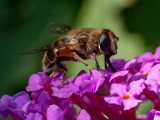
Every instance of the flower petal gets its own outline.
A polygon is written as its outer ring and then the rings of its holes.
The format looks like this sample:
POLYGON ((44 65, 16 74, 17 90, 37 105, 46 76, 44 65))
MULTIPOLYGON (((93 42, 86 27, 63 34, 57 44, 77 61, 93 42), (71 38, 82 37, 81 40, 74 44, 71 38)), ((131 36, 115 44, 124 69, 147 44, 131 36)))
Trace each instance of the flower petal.
POLYGON ((147 79, 150 79, 155 81, 159 81, 160 75, 160 70, 154 70, 156 71, 152 71, 147 77, 147 79))
POLYGON ((29 81, 29 85, 26 87, 26 91, 37 91, 43 88, 44 88, 45 85, 51 82, 51 78, 44 72, 39 72, 38 74, 34 74, 30 77, 29 81))
POLYGON ((90 115, 85 111, 87 110, 82 109, 79 114, 77 118, 77 120, 91 120, 91 119, 90 115))
POLYGON ((158 111, 154 109, 149 112, 147 120, 160 120, 160 111, 158 111))
POLYGON ((29 91, 27 92, 32 91, 37 91, 43 88, 44 87, 40 84, 41 82, 41 77, 37 74, 33 74, 29 79, 29 84, 26 88, 26 91, 29 91))
POLYGON ((143 54, 137 58, 137 62, 139 63, 140 61, 140 63, 151 62, 155 60, 154 56, 151 52, 147 52, 143 54))
POLYGON ((147 63, 143 64, 140 70, 140 71, 144 73, 145 72, 149 73, 154 63, 155 62, 145 62, 147 63))
POLYGON ((52 100, 46 91, 45 91, 41 93, 38 99, 38 103, 40 107, 41 105, 41 107, 45 112, 50 104, 51 106, 52 100))
POLYGON ((137 97, 139 94, 140 96, 140 94, 143 90, 145 88, 144 83, 144 79, 139 79, 141 80, 134 81, 129 84, 129 89, 130 87, 129 92, 132 96, 137 97))
POLYGON ((123 70, 126 70, 130 68, 135 65, 135 64, 137 60, 138 59, 133 59, 129 60, 123 67, 123 70))
POLYGON ((160 46, 156 49, 155 56, 158 60, 159 58, 160 60, 160 46))
POLYGON ((127 86, 123 84, 119 83, 113 83, 110 88, 110 91, 111 95, 117 95, 122 96, 126 94, 127 93, 126 89, 127 91, 127 86))
POLYGON ((10 114, 10 110, 14 109, 13 108, 12 101, 13 98, 12 97, 8 95, 6 95, 2 96, 2 98, 0 100, 0 117, 6 118, 4 117, 6 117, 10 114))
POLYGON ((113 73, 110 79, 109 78, 109 82, 118 77, 123 77, 127 75, 128 74, 128 70, 124 70, 126 71, 121 71, 113 73))
POLYGON ((138 103, 142 102, 142 100, 138 100, 134 98, 128 98, 130 99, 123 100, 123 102, 124 110, 128 110, 132 108, 137 106, 138 104, 138 103))
MULTIPOLYGON (((124 59, 112 59, 111 62, 114 68, 119 71, 119 69, 120 71, 125 63, 126 63, 124 59)), ((112 71, 113 70, 109 67, 108 66, 106 70, 108 71, 112 71)))
POLYGON ((85 80, 90 80, 91 79, 91 75, 88 73, 86 73, 83 69, 82 72, 81 70, 75 79, 74 84, 78 86, 85 80))
POLYGON ((121 101, 123 101, 121 97, 117 96, 108 96, 104 98, 105 101, 110 104, 122 105, 123 102, 121 101))
POLYGON ((28 117, 24 120, 44 120, 44 119, 42 115, 38 113, 30 113, 25 117, 28 117))
POLYGON ((41 79, 41 83, 40 84, 44 86, 45 85, 51 82, 51 78, 45 73, 47 72, 38 72, 38 76, 39 75, 41 79))
POLYGON ((56 105, 52 104, 54 105, 50 105, 47 110, 47 120, 63 120, 63 113, 61 109, 56 105))
POLYGON ((80 92, 78 87, 71 83, 69 85, 63 86, 65 87, 58 89, 60 88, 52 87, 54 97, 55 96, 56 96, 60 98, 68 98, 74 93, 79 94, 79 92, 80 92))
POLYGON ((65 111, 64 118, 67 120, 75 120, 75 119, 77 115, 77 111, 75 107, 73 106, 69 106, 69 107, 66 112, 65 111))
POLYGON ((160 93, 160 85, 155 81, 150 79, 146 79, 148 80, 145 80, 145 85, 146 85, 148 90, 153 91, 157 93, 160 93))
POLYGON ((30 101, 30 97, 29 96, 26 92, 22 91, 23 92, 20 92, 13 96, 13 100, 12 103, 14 107, 15 108, 21 110, 22 110, 23 106, 30 101))

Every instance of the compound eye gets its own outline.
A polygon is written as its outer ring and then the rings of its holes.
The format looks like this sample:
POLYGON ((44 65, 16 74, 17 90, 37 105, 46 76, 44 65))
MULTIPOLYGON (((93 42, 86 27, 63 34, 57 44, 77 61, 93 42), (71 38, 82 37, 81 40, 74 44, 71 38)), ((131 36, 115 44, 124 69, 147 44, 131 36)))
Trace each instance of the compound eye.
POLYGON ((110 47, 111 43, 109 36, 106 34, 102 34, 100 38, 100 46, 101 50, 105 52, 106 51, 107 53, 110 47))

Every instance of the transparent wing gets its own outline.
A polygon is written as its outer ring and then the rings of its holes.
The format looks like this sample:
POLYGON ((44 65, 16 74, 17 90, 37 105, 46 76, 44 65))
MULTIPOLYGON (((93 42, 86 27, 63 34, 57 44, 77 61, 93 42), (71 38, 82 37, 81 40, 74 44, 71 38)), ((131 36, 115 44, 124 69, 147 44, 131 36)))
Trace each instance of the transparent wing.
POLYGON ((34 54, 47 51, 51 49, 50 45, 48 46, 46 46, 39 48, 29 51, 22 53, 18 54, 21 55, 34 54))
POLYGON ((64 24, 59 24, 51 22, 51 24, 50 22, 47 26, 50 32, 51 32, 55 34, 65 34, 73 29, 76 29, 74 27, 64 24))

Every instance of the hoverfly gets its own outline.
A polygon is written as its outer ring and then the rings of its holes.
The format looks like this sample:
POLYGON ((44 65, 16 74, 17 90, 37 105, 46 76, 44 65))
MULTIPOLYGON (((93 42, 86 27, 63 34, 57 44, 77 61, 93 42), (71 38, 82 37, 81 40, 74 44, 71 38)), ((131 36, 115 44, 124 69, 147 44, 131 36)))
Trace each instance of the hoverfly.
POLYGON ((65 35, 61 37, 53 43, 50 45, 24 53, 25 54, 30 54, 34 53, 45 52, 44 56, 42 60, 42 69, 47 72, 52 70, 56 70, 59 68, 65 71, 64 74, 64 78, 65 78, 67 71, 67 67, 65 67, 62 63, 62 62, 67 61, 78 61, 84 64, 89 69, 91 76, 92 74, 91 69, 87 63, 84 61, 88 59, 93 59, 95 63, 97 69, 100 70, 100 68, 97 61, 96 56, 99 55, 103 54, 104 55, 105 67, 106 68, 108 62, 108 64, 114 73, 116 71, 112 65, 109 58, 117 53, 117 41, 120 39, 109 29, 104 29, 100 30, 95 28, 76 28, 63 24, 59 24, 51 23, 47 26, 52 33, 65 34, 65 35))

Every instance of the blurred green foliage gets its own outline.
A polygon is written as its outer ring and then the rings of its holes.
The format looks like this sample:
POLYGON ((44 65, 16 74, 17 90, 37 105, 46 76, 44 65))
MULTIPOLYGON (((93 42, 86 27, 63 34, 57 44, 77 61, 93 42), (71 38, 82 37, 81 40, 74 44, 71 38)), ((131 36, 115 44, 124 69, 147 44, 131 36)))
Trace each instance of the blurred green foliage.
POLYGON ((160 27, 160 16, 159 12, 160 10, 160 6, 159 8, 160 1, 154 0, 150 1, 146 0, 138 0, 137 2, 130 7, 126 9, 124 9, 122 13, 124 16, 125 20, 125 24, 129 32, 135 33, 139 33, 145 40, 145 46, 147 49, 148 50, 154 52, 155 48, 159 45, 160 45, 159 33, 160 27))
MULTIPOLYGON (((0 46, 1 55, 0 60, 0 66, 1 70, 0 73, 1 77, 0 82, 0 96, 7 94, 12 95, 20 91, 25 90, 25 86, 27 86, 29 77, 30 75, 41 71, 41 60, 43 56, 43 53, 32 55, 21 56, 17 54, 23 52, 33 49, 47 45, 51 43, 59 37, 48 32, 46 28, 46 24, 52 21, 56 23, 63 23, 71 25, 78 27, 92 27, 101 29, 104 28, 109 28, 113 30, 120 38, 118 45, 118 54, 114 58, 123 58, 126 60, 130 59, 143 53, 148 50, 153 51, 160 45, 159 33, 160 25, 160 16, 159 11, 160 11, 158 6, 160 2, 155 0, 151 1, 141 0, 99 0, 58 0, 60 1, 52 0, 1 0, 0 3, 0 46)), ((69 65, 68 76, 75 76, 82 69, 88 70, 83 64, 75 62, 69 65)), ((103 68, 103 56, 99 56, 98 59, 101 67, 103 68)), ((92 68, 95 67, 92 61, 87 61, 92 68)))
POLYGON ((0 22, 0 45, 1 57, 0 62, 1 72, 0 97, 4 94, 8 94, 12 95, 17 92, 21 90, 25 90, 25 86, 27 85, 28 79, 31 74, 36 73, 41 70, 41 61, 43 54, 29 55, 23 56, 17 55, 22 52, 23 52, 40 47, 50 44, 57 39, 57 36, 50 34, 46 28, 46 24, 52 21, 60 23, 72 24, 75 18, 80 7, 81 1, 77 1, 71 0, 69 2, 65 0, 58 1, 46 0, 2 0, 0 6, 1 17, 0 22))

